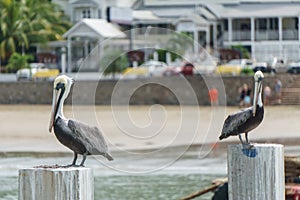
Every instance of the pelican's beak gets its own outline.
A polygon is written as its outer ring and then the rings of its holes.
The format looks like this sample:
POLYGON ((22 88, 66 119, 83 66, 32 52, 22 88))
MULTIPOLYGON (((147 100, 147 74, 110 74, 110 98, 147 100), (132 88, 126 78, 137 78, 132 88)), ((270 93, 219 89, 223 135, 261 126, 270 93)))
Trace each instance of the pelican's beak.
POLYGON ((57 111, 57 98, 58 94, 57 96, 58 91, 54 88, 53 90, 53 94, 52 105, 51 114, 49 128, 49 132, 51 133, 53 125, 54 125, 55 116, 57 111))
POLYGON ((257 104, 258 100, 258 96, 261 91, 260 92, 262 85, 261 87, 262 82, 261 84, 262 79, 257 80, 259 81, 255 81, 254 91, 253 106, 253 117, 255 117, 257 104))

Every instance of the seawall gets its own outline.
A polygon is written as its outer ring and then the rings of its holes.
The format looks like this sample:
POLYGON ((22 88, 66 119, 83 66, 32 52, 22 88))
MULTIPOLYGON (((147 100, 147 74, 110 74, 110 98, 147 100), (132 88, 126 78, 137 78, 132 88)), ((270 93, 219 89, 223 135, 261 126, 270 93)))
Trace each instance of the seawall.
MULTIPOLYGON (((66 103, 81 104, 107 105, 114 104, 122 105, 127 104, 137 105, 148 104, 156 104, 179 105, 177 104, 193 105, 197 104, 202 105, 210 105, 208 94, 208 89, 214 87, 218 89, 219 93, 219 103, 222 105, 237 105, 239 97, 238 89, 243 83, 247 83, 252 89, 254 84, 253 77, 251 76, 222 77, 222 79, 215 76, 195 76, 191 77, 167 77, 143 79, 125 80, 80 81, 76 81, 66 103)), ((53 89, 52 82, 48 81, 38 82, 4 82, 0 83, 0 104, 50 104, 52 100, 52 95, 53 89)), ((269 85, 273 91, 275 86, 275 81, 278 77, 282 81, 283 87, 289 84, 293 81, 295 75, 283 74, 273 76, 266 74, 263 83, 264 86, 269 85)))

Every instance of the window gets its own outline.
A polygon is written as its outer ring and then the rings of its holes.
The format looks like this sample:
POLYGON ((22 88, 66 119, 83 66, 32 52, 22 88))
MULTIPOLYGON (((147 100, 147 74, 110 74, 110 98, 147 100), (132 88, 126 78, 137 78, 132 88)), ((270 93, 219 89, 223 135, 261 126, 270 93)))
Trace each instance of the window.
POLYGON ((91 13, 90 8, 84 8, 82 11, 82 18, 91 18, 91 13))
POLYGON ((255 20, 255 28, 258 30, 278 30, 278 18, 259 18, 255 20))
POLYGON ((258 19, 258 29, 261 30, 267 30, 267 19, 258 19))
POLYGON ((270 21, 270 30, 278 30, 278 18, 271 18, 269 19, 270 21))

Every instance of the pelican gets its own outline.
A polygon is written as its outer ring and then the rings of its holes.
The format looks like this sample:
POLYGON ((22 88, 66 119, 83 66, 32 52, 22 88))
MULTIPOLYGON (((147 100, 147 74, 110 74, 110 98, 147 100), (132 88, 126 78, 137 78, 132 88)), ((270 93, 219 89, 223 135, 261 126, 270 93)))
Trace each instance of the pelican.
POLYGON ((249 149, 253 147, 254 146, 249 143, 248 137, 248 133, 252 130, 254 129, 262 122, 264 114, 264 110, 262 100, 261 94, 262 92, 262 81, 264 77, 263 73, 261 71, 257 71, 254 76, 255 84, 254 89, 253 106, 240 111, 234 114, 229 115, 225 121, 223 127, 222 132, 219 138, 221 140, 230 136, 233 136, 238 135, 244 149, 249 149), (243 140, 241 134, 245 132, 245 143, 243 140))
POLYGON ((112 156, 108 152, 108 148, 105 140, 102 134, 97 127, 92 127, 86 124, 72 119, 68 119, 64 117, 63 110, 63 104, 69 93, 74 80, 65 75, 60 75, 55 79, 54 83, 52 105, 51 117, 50 121, 49 130, 50 134, 54 127, 54 132, 58 140, 64 145, 70 149, 74 152, 74 158, 72 164, 69 166, 77 166, 76 162, 78 154, 83 155, 83 159, 79 166, 83 166, 87 155, 101 155, 105 157, 109 160, 113 160, 112 156))

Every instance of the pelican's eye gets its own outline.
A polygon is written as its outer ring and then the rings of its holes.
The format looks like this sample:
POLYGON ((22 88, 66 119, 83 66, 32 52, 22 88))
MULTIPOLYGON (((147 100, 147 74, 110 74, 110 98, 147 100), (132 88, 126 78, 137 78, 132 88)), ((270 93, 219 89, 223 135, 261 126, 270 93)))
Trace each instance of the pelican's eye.
POLYGON ((261 81, 265 78, 263 77, 259 77, 258 80, 261 81))
POLYGON ((61 89, 65 87, 65 84, 63 83, 59 83, 57 84, 55 89, 57 90, 61 89))

